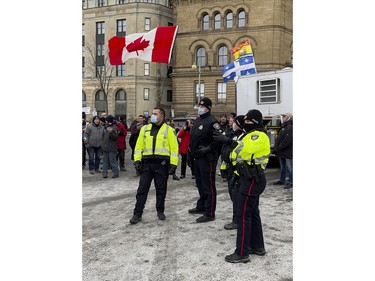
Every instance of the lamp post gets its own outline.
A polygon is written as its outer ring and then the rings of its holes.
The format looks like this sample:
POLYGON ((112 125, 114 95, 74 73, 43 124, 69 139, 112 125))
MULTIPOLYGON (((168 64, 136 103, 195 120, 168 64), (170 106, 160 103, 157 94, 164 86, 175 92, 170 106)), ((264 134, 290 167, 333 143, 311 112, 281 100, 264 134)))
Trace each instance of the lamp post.
MULTIPOLYGON (((201 74, 201 67, 202 66, 198 65, 198 101, 197 105, 194 106, 195 110, 197 108, 200 102, 201 96, 201 84, 200 80, 201 74)), ((197 65, 195 63, 192 65, 192 69, 195 70, 197 69, 197 65)))

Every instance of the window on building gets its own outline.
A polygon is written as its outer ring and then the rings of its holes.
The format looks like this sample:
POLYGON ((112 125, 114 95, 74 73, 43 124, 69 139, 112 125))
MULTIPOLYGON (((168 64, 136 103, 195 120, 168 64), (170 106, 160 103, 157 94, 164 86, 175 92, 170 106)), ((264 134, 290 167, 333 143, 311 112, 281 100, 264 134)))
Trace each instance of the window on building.
POLYGON ((196 63, 197 66, 201 66, 201 67, 206 65, 206 57, 205 48, 201 47, 200 46, 197 50, 196 63))
POLYGON ((105 22, 97 22, 96 25, 96 33, 97 35, 101 34, 105 34, 105 22))
POLYGON ((144 95, 144 100, 149 100, 149 95, 150 89, 148 88, 144 88, 144 92, 143 97, 144 95))
POLYGON ((149 76, 150 74, 150 64, 149 63, 145 63, 144 66, 144 74, 145 76, 149 76))
POLYGON ((86 95, 84 91, 82 91, 82 107, 86 107, 87 106, 86 95))
POLYGON ((226 102, 226 83, 220 82, 219 82, 217 84, 217 103, 220 104, 225 104, 226 102))
POLYGON ((214 29, 220 29, 221 27, 221 17, 220 13, 216 13, 214 17, 214 29))
POLYGON ((273 78, 275 79, 271 79, 261 80, 257 81, 257 103, 259 104, 274 103, 280 102, 280 79, 278 78, 273 78))
POLYGON ((118 37, 122 37, 126 36, 126 19, 119 19, 121 20, 117 20, 117 32, 116 34, 118 37))
POLYGON ((220 66, 224 66, 224 65, 228 64, 228 48, 225 46, 221 46, 220 48, 219 46, 218 57, 218 62, 220 66))
POLYGON ((204 84, 201 80, 200 82, 200 84, 198 80, 198 82, 195 82, 195 105, 198 105, 199 101, 204 98, 204 84))
POLYGON ((202 18, 202 30, 209 30, 209 16, 208 14, 204 14, 202 18))
POLYGON ((105 50, 105 45, 103 44, 97 44, 97 56, 104 56, 105 50))
POLYGON ((125 4, 125 0, 118 0, 118 4, 125 4))
POLYGON ((151 19, 149 18, 145 18, 145 31, 147 31, 151 30, 151 19))
POLYGON ((104 75, 104 65, 99 65, 97 66, 96 67, 96 77, 102 77, 100 76, 104 75))
POLYGON ((82 66, 82 78, 85 78, 85 68, 86 67, 82 66))
POLYGON ((167 90, 167 102, 172 102, 173 101, 173 97, 172 94, 173 93, 172 90, 167 90))
POLYGON ((104 5, 104 0, 97 0, 97 6, 99 7, 103 7, 104 5))
POLYGON ((123 90, 121 89, 117 91, 115 97, 115 114, 120 115, 126 115, 126 92, 123 90))
POLYGON ((233 14, 232 12, 228 12, 226 16, 226 28, 233 28, 233 14))
POLYGON ((121 76, 125 76, 126 72, 125 71, 125 63, 124 63, 120 65, 116 65, 116 76, 120 77, 121 76))
POLYGON ((106 97, 103 91, 101 90, 100 90, 96 92, 95 97, 95 108, 99 116, 99 113, 106 112, 106 97))
POLYGON ((244 12, 243 10, 239 12, 238 17, 238 27, 245 27, 245 10, 244 12))

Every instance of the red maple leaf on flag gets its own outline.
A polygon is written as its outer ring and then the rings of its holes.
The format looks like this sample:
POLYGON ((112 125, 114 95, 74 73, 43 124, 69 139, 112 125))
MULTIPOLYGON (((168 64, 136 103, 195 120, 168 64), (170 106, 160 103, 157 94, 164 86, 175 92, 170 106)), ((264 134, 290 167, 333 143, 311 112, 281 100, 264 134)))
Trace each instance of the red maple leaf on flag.
POLYGON ((129 53, 132 52, 136 52, 138 57, 138 51, 144 51, 144 49, 148 47, 150 41, 146 40, 143 39, 143 36, 138 38, 131 43, 126 46, 126 48, 129 53))

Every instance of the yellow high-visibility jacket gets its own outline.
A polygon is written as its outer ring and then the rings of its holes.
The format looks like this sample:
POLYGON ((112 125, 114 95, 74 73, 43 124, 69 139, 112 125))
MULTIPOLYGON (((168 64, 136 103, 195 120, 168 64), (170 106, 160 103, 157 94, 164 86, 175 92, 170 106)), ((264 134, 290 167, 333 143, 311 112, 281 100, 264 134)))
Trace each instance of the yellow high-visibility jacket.
POLYGON ((178 166, 178 142, 173 128, 165 123, 164 123, 159 130, 156 136, 155 148, 153 148, 153 139, 154 137, 150 135, 152 126, 152 124, 149 124, 142 126, 136 144, 134 152, 134 161, 141 161, 144 156, 149 156, 156 155, 168 157, 170 158, 170 164, 178 166))
POLYGON ((266 133, 259 131, 254 131, 250 132, 244 137, 239 141, 237 141, 238 145, 234 148, 230 154, 230 160, 235 167, 237 163, 245 161, 251 166, 251 159, 252 157, 256 165, 261 165, 262 169, 266 169, 265 168, 269 160, 270 150, 270 142, 269 138, 266 133))

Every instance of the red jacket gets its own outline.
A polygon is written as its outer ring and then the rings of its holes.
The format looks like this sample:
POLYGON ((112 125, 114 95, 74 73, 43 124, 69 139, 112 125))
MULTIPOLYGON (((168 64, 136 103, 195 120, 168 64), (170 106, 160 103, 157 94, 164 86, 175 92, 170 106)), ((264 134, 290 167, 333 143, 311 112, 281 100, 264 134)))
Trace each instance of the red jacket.
POLYGON ((185 131, 182 127, 179 132, 177 137, 182 139, 179 147, 179 154, 187 154, 189 145, 190 145, 190 140, 191 136, 190 131, 185 131))
POLYGON ((126 143, 125 139, 127 135, 127 131, 125 127, 122 123, 118 122, 117 123, 118 131, 119 133, 117 143, 117 148, 123 150, 121 149, 126 149, 126 143))

